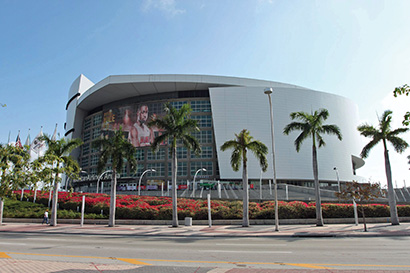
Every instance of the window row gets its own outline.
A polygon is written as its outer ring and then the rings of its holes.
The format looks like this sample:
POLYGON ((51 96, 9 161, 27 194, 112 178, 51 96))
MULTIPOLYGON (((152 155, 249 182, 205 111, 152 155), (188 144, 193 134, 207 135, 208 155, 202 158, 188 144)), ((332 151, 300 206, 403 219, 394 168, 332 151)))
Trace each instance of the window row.
MULTIPOLYGON (((147 149, 136 149, 134 156, 137 161, 144 161, 145 159, 149 161, 156 160, 164 160, 167 158, 171 159, 171 155, 167 155, 168 148, 161 148, 155 153, 149 148, 147 149)), ((202 152, 198 156, 193 152, 191 150, 190 157, 192 159, 204 159, 209 158, 209 159, 213 158, 214 153, 213 152, 213 146, 201 146, 202 152)), ((185 147, 177 147, 177 159, 188 159, 188 149, 185 147)), ((90 152, 91 143, 87 143, 82 145, 82 155, 85 159, 90 152)), ((95 153, 99 152, 99 148, 91 148, 91 153, 95 153)), ((88 159, 87 162, 88 165, 88 159)))
MULTIPOLYGON (((146 169, 143 164, 137 164, 136 170, 132 174, 128 173, 127 164, 124 164, 120 173, 120 177, 140 177, 145 170, 152 169, 156 171, 149 171, 144 174, 144 176, 151 177, 164 177, 166 172, 165 168, 166 164, 162 162, 160 163, 148 163, 146 169)), ((182 177, 187 177, 189 173, 192 178, 198 170, 203 168, 207 171, 202 171, 200 175, 212 176, 214 172, 213 169, 213 162, 209 161, 210 162, 191 162, 188 169, 188 162, 178 162, 177 171, 177 176, 182 177)), ((171 180, 172 174, 172 163, 168 161, 167 166, 167 175, 171 180)), ((97 170, 95 166, 94 166, 89 169, 91 173, 88 174, 92 175, 97 175, 97 170)), ((84 158, 82 163, 88 161, 88 158, 84 158)), ((110 167, 106 169, 111 169, 110 167)))

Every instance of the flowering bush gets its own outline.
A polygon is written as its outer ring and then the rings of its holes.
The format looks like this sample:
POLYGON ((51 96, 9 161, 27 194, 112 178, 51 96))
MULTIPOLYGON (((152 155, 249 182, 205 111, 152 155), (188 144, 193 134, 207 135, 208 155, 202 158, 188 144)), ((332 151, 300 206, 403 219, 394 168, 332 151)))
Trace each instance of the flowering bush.
MULTIPOLYGON (((118 195, 116 201, 116 217, 119 219, 127 219, 168 220, 172 219, 172 199, 169 197, 162 197, 127 195, 118 195)), ((62 218, 79 218, 81 213, 77 213, 81 207, 82 200, 82 196, 85 195, 85 212, 90 216, 86 218, 95 218, 108 217, 110 202, 110 196, 106 194, 59 192, 59 207, 58 216, 62 218)), ((279 201, 278 204, 279 219, 303 219, 316 217, 314 202, 307 203, 299 201, 287 202, 279 201)), ((199 200, 182 198, 178 198, 178 218, 182 220, 186 217, 191 217, 196 220, 203 220, 208 219, 208 205, 206 200, 199 200)), ((212 200, 211 206, 212 219, 242 219, 242 201, 212 200)), ((322 203, 323 218, 353 218, 353 204, 322 203)), ((249 214, 251 219, 274 219, 274 201, 265 201, 261 203, 249 202, 249 214)), ((364 206, 366 217, 389 217, 390 214, 388 205, 380 204, 368 204, 364 206)), ((37 191, 36 202, 48 206, 49 193, 45 192, 37 191)), ((397 206, 399 216, 410 216, 410 205, 399 205, 397 206)), ((33 201, 34 195, 33 191, 26 191, 24 194, 24 200, 33 201)), ((41 217, 42 213, 36 211, 36 216, 41 217)), ((17 191, 14 196, 20 196, 21 192, 17 191)), ((361 213, 359 209, 359 217, 361 213)))

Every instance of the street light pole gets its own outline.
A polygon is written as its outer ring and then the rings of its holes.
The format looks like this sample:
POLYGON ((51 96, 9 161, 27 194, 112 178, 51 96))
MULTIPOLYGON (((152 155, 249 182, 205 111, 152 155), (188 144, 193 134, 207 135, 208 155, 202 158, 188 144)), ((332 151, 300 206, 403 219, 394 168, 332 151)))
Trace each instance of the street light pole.
POLYGON ((332 168, 335 170, 337 178, 338 188, 338 189, 339 194, 341 190, 340 186, 340 182, 339 175, 337 167, 332 168))
POLYGON ((145 173, 150 171, 152 172, 156 172, 156 170, 154 169, 148 169, 144 171, 141 175, 139 179, 138 188, 138 194, 140 197, 140 192, 141 182, 142 178, 145 173))
POLYGON ((272 163, 273 167, 273 177, 274 189, 275 209, 275 231, 279 231, 278 207, 277 184, 276 173, 275 158, 275 154, 274 135, 274 131, 273 114, 273 110, 272 106, 271 95, 273 92, 273 88, 264 88, 264 93, 268 95, 270 108, 271 129, 272 149, 272 155, 273 159, 272 163))
POLYGON ((195 187, 196 189, 195 185, 196 187, 195 181, 197 174, 201 171, 206 171, 204 172, 208 171, 204 168, 201 168, 197 170, 194 176, 193 183, 193 189, 192 196, 195 197, 195 187))
POLYGON ((107 173, 111 172, 112 174, 112 170, 108 170, 104 172, 98 177, 96 191, 97 194, 99 190, 99 182, 100 180, 103 176, 104 175, 107 173))
MULTIPOLYGON (((73 184, 69 182, 74 182, 72 181, 74 180, 70 178, 68 177, 67 177, 65 185, 65 190, 67 193, 68 186, 69 184, 73 184), (71 179, 71 181, 69 180, 71 179)), ((85 171, 81 170, 79 174, 80 174, 80 178, 81 176, 81 174, 86 174, 88 177, 88 173, 85 171)))

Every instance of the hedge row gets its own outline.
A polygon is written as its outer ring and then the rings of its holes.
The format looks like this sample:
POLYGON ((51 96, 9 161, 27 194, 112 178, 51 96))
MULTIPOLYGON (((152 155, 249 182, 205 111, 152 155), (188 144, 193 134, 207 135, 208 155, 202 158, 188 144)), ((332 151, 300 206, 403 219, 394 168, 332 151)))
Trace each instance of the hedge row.
MULTIPOLYGON (((123 219, 169 220, 172 219, 172 200, 168 197, 160 197, 125 195, 118 195, 116 209, 116 219, 123 219)), ((307 203, 298 201, 286 202, 280 201, 278 207, 279 219, 298 219, 315 218, 315 203, 307 203)), ((178 198, 178 218, 182 220, 186 217, 191 217, 195 220, 204 220, 208 219, 207 201, 182 198, 178 198)), ((212 219, 242 219, 242 201, 213 200, 211 204, 212 219)), ((82 196, 84 194, 60 192, 59 195, 59 205, 58 218, 80 218, 80 213, 77 211, 81 208, 82 196)), ((101 194, 85 194, 86 199, 85 211, 87 215, 86 218, 107 218, 109 214, 109 195, 101 194)), ((354 218, 353 204, 342 204, 324 203, 322 207, 324 218, 354 218)), ((251 219, 274 219, 274 201, 267 201, 260 203, 250 202, 249 209, 251 219)), ((364 207, 366 217, 390 217, 389 206, 382 204, 366 204, 364 207)), ((42 217, 44 209, 48 204, 49 200, 48 193, 37 192, 37 196, 36 203, 41 204, 43 209, 35 210, 31 213, 24 213, 29 217, 42 217)), ((397 208, 400 217, 410 217, 410 205, 399 205, 397 208)), ((32 202, 34 196, 33 192, 25 192, 24 199, 32 202)), ((12 214, 9 209, 5 217, 10 217, 12 214)), ((361 216, 361 209, 358 207, 359 217, 361 216)), ((15 196, 20 196, 18 191, 15 196)), ((16 214, 16 217, 21 217, 16 214)))

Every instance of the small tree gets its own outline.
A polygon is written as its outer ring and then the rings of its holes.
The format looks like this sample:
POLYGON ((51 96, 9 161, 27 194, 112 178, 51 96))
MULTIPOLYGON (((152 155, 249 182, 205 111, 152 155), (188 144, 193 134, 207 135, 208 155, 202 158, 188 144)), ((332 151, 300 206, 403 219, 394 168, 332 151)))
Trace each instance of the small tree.
POLYGON ((21 147, 10 145, 0 145, 0 225, 2 222, 3 210, 4 202, 3 204, 4 197, 8 196, 14 190, 20 189, 25 187, 27 182, 26 178, 26 174, 25 170, 29 169, 29 154, 26 150, 21 147))
POLYGON ((133 171, 136 165, 136 160, 134 156, 135 152, 135 148, 127 139, 124 134, 121 126, 119 130, 115 131, 113 136, 109 137, 107 136, 100 139, 95 140, 91 145, 95 148, 101 148, 100 157, 98 163, 98 172, 102 173, 108 162, 111 160, 112 172, 112 176, 110 198, 110 204, 109 227, 115 227, 116 197, 117 173, 120 173, 126 160, 129 164, 133 171))
POLYGON ((255 156, 259 161, 260 166, 264 172, 267 170, 268 165, 266 155, 268 153, 268 149, 266 145, 259 141, 253 139, 248 130, 244 129, 238 134, 235 133, 236 139, 227 141, 221 146, 221 150, 224 151, 228 149, 233 149, 231 157, 231 165, 234 171, 238 171, 242 163, 243 171, 242 179, 243 187, 243 222, 242 227, 249 227, 249 202, 248 179, 248 171, 247 164, 248 160, 247 153, 248 150, 252 151, 255 156))
POLYGON ((80 171, 78 164, 70 155, 71 151, 80 146, 83 142, 79 139, 70 139, 70 140, 63 138, 56 140, 45 135, 41 137, 40 136, 40 140, 44 140, 48 147, 48 148, 43 157, 39 158, 39 162, 46 163, 48 166, 45 168, 50 168, 54 177, 53 188, 53 199, 52 206, 51 225, 56 227, 57 223, 57 214, 58 192, 58 184, 61 180, 60 176, 63 172, 68 175, 74 174, 78 174, 80 171))
POLYGON ((347 182, 341 192, 334 193, 336 196, 345 200, 352 200, 357 201, 361 209, 363 220, 364 228, 364 232, 367 232, 367 228, 364 207, 364 202, 369 201, 381 196, 381 192, 379 184, 365 183, 359 183, 355 181, 351 182, 347 182))

